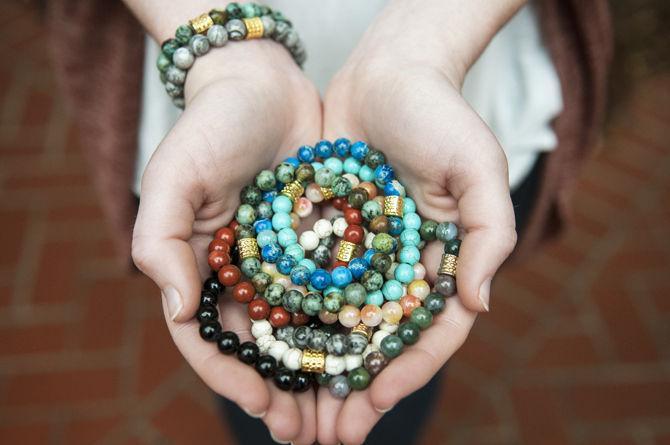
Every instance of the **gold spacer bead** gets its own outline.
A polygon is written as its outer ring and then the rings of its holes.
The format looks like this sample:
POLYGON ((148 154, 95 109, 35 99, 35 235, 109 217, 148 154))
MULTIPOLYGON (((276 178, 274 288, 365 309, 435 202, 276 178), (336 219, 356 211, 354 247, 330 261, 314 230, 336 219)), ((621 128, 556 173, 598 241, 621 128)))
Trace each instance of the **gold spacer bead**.
POLYGON ((301 370, 305 372, 313 373, 317 373, 322 374, 325 370, 325 351, 319 351, 308 349, 304 349, 301 362, 301 370))
POLYGON ((189 21, 190 26, 191 26, 196 34, 202 34, 206 32, 210 27, 214 25, 212 18, 206 12, 189 21))
POLYGON ((456 273, 458 258, 456 255, 450 254, 443 254, 438 271, 438 275, 450 275, 455 277, 456 273))
POLYGON ((292 182, 285 185, 281 191, 281 194, 290 198, 294 203, 301 197, 304 192, 304 187, 300 181, 297 180, 292 182))
POLYGON ((264 33, 264 28, 263 23, 260 17, 254 17, 252 18, 246 18, 242 19, 245 25, 247 30, 247 34, 245 38, 246 40, 262 38, 264 33))
POLYGON ((384 199, 384 215, 388 216, 392 216, 403 217, 403 198, 399 196, 386 196, 384 199))
POLYGON ((329 200, 334 198, 336 196, 335 195, 331 188, 325 187, 320 187, 320 190, 324 198, 324 200, 329 200))
POLYGON ((339 261, 349 262, 353 257, 357 249, 357 245, 345 240, 341 240, 338 249, 336 257, 339 261))
POLYGON ((372 337, 373 333, 373 329, 370 327, 361 322, 359 324, 352 328, 351 333, 366 336, 369 342, 370 341, 372 337))
POLYGON ((259 247, 258 249, 257 239, 249 237, 251 238, 244 238, 237 240, 237 245, 240 259, 243 260, 249 258, 260 258, 259 247))

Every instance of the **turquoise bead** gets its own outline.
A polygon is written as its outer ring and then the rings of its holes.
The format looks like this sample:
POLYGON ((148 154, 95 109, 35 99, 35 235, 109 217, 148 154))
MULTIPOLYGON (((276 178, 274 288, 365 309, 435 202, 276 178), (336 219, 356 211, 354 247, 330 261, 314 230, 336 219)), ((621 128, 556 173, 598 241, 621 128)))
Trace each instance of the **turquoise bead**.
POLYGON ((403 296, 404 292, 403 286, 399 280, 392 279, 386 281, 383 286, 381 291, 385 299, 389 301, 397 301, 403 296))
POLYGON ((272 218, 272 226, 275 231, 279 231, 286 228, 290 228, 292 223, 291 216, 287 213, 282 213, 275 213, 272 218))
POLYGON ((420 252, 418 248, 414 246, 404 246, 399 252, 399 258, 400 262, 405 263, 412 266, 420 261, 420 256, 421 256, 420 252))
POLYGON ((371 292, 367 294, 365 303, 368 304, 377 306, 381 306, 384 302, 384 295, 382 291, 378 290, 377 291, 371 292))
POLYGON ((261 248, 269 244, 277 243, 277 234, 273 230, 264 230, 257 234, 257 245, 261 248))
POLYGON ((408 229, 404 229, 400 236, 400 240, 403 246, 418 246, 421 241, 421 236, 418 230, 410 228, 408 229))
POLYGON ((295 243, 295 244, 288 245, 284 250, 284 254, 288 255, 294 258, 298 262, 305 258, 305 254, 304 249, 299 244, 295 243))
POLYGON ((371 168, 366 165, 362 165, 358 173, 359 178, 362 181, 370 182, 374 180, 375 175, 374 173, 374 169, 371 168))
MULTIPOLYGON (((285 227, 277 232, 277 242, 284 248, 290 245, 298 242, 298 237, 295 231, 290 227, 285 227)), ((273 222, 273 228, 274 226, 274 221, 273 222)), ((272 219, 274 220, 274 215, 272 219)))
POLYGON ((278 195, 272 202, 272 210, 276 213, 285 213, 287 214, 291 212, 293 208, 293 201, 286 196, 282 195, 278 195))
POLYGON ((311 163, 311 164, 315 171, 319 170, 320 169, 324 168, 324 164, 320 162, 316 161, 315 161, 311 163))
POLYGON ((405 197, 403 201, 403 212, 404 214, 411 213, 415 213, 416 211, 416 205, 413 199, 409 197, 405 197))
POLYGON ((396 280, 400 281, 402 283, 407 284, 414 280, 414 270, 412 266, 408 264, 400 263, 396 268, 394 272, 394 276, 396 280))
POLYGON ((412 212, 408 213, 406 212, 403 217, 403 222, 405 229, 413 229, 418 230, 421 226, 421 220, 420 216, 416 213, 412 212))
POLYGON ((333 157, 326 159, 324 162, 324 166, 332 171, 337 175, 341 175, 343 171, 343 164, 342 160, 339 159, 334 157, 333 157))
POLYGON ((257 16, 257 6, 251 3, 245 3, 240 5, 241 10, 243 17, 248 18, 252 18, 257 16))
POLYGON ((358 175, 360 170, 361 170, 361 166, 360 162, 355 159, 356 158, 349 157, 344 161, 343 165, 343 169, 345 173, 349 173, 351 174, 358 175))
POLYGON ((333 285, 331 285, 327 287, 323 290, 323 294, 324 296, 334 292, 339 292, 342 290, 338 287, 333 285))
POLYGON ((303 258, 303 259, 298 261, 298 264, 305 267, 312 273, 317 269, 317 267, 313 260, 307 258, 303 258))

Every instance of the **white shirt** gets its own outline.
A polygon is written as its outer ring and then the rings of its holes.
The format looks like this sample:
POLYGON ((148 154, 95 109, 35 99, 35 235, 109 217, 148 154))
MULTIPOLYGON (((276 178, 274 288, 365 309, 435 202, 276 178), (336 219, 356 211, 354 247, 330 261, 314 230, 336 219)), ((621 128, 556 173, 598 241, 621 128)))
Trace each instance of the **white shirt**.
MULTIPOLYGON (((513 191, 528 174, 541 152, 553 150, 558 144, 550 122, 562 111, 562 96, 558 76, 541 38, 538 21, 533 6, 529 4, 523 7, 496 35, 466 76, 463 88, 463 95, 496 135, 508 158, 510 187, 513 191)), ((290 18, 306 46, 308 57, 303 69, 323 94, 330 79, 344 63, 367 27, 385 4, 387 0, 320 0, 274 0, 266 3, 290 18)), ((146 43, 141 114, 134 191, 139 194, 141 177, 153 152, 175 122, 180 112, 171 102, 164 90, 155 68, 155 61, 159 51, 158 45, 147 36, 146 43)))

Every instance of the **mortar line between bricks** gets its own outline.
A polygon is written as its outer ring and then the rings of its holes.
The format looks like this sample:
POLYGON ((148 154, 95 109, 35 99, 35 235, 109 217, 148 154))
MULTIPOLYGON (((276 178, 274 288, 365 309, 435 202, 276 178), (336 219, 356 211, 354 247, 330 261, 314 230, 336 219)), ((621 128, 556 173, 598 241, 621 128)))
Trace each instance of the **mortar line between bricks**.
POLYGON ((44 243, 46 232, 46 224, 44 221, 44 212, 39 209, 31 208, 29 213, 30 217, 29 227, 27 231, 21 247, 21 253, 17 264, 12 295, 13 317, 18 320, 22 321, 30 316, 28 308, 30 302, 30 297, 34 289, 35 283, 33 278, 39 276, 38 265, 41 249, 44 243))

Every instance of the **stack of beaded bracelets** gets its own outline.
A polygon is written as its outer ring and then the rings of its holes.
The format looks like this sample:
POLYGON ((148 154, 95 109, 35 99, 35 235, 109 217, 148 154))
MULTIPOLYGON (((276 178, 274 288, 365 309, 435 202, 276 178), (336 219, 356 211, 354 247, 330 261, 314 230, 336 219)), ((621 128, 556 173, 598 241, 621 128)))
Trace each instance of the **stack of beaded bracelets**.
POLYGON ((291 22, 280 13, 264 5, 249 3, 239 4, 234 2, 227 5, 225 9, 214 9, 189 21, 189 24, 178 26, 174 37, 163 42, 156 64, 167 93, 171 97, 174 104, 180 108, 184 108, 184 85, 187 73, 195 61, 195 57, 205 55, 211 47, 222 47, 230 40, 247 40, 263 38, 270 38, 282 44, 291 54, 296 63, 301 66, 306 58, 305 48, 297 33, 293 30, 291 22))
POLYGON ((456 293, 455 275, 460 244, 457 227, 453 223, 422 220, 413 201, 406 193, 383 154, 364 143, 339 139, 334 144, 322 140, 315 147, 301 146, 297 158, 288 158, 273 171, 260 171, 253 183, 242 190, 235 220, 227 227, 219 229, 209 247, 209 265, 217 275, 206 281, 198 317, 203 338, 217 343, 223 353, 236 353, 243 362, 253 364, 263 377, 273 377, 280 389, 306 390, 315 374, 318 384, 327 385, 335 397, 345 397, 351 389, 363 390, 391 359, 400 355, 404 346, 416 343, 422 330, 430 326, 433 316, 444 309, 446 298, 456 293), (223 287, 231 287, 234 300, 246 304, 256 342, 240 343, 236 333, 221 331, 215 300, 223 287), (433 292, 424 279, 426 270, 420 262, 420 252, 427 241, 441 240, 445 247, 433 292), (332 200, 333 207, 342 213, 331 220, 321 219, 299 236, 295 231, 301 219, 310 215, 314 204, 332 200), (331 249, 335 244, 335 236, 340 238, 335 261, 331 263, 331 249))

